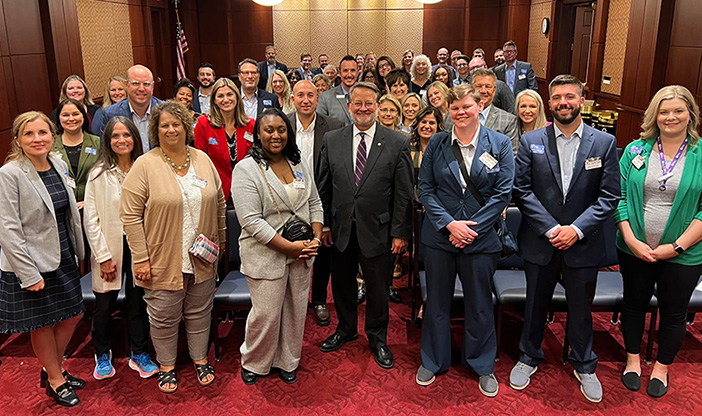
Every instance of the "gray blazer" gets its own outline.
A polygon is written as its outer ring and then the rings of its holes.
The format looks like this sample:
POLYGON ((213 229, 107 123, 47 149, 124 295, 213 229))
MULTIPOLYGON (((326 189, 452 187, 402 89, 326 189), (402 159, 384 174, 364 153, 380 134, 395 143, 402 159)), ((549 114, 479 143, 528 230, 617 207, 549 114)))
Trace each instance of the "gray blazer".
MULTIPOLYGON (((20 286, 24 288, 34 285, 42 279, 41 273, 53 272, 59 268, 61 251, 58 228, 52 200, 43 182, 31 162, 26 157, 6 163, 0 170, 0 246, 2 250, 0 254, 0 270, 15 273, 20 281, 20 286)), ((67 219, 67 227, 74 251, 81 260, 85 256, 80 218, 73 190, 69 188, 66 182, 68 167, 58 156, 50 155, 48 159, 60 176, 68 192, 70 210, 67 219)))
POLYGON ((503 134, 509 137, 512 143, 513 152, 515 155, 519 146, 519 141, 517 121, 517 117, 513 114, 505 111, 493 105, 492 105, 484 125, 485 127, 503 134))
POLYGON ((509 88, 509 86, 505 83, 497 79, 496 92, 495 96, 493 100, 493 104, 497 107, 509 113, 514 114, 515 110, 515 96, 509 88))
POLYGON ((283 254, 267 246, 277 233, 281 233, 286 222, 294 217, 309 223, 323 223, 324 218, 321 203, 311 170, 306 166, 304 161, 291 167, 296 176, 304 176, 305 188, 295 204, 291 201, 285 188, 271 168, 264 168, 265 178, 255 160, 250 155, 235 165, 232 177, 232 192, 234 205, 242 230, 239 240, 242 263, 240 272, 253 279, 275 280, 284 276, 286 264, 294 259, 289 259, 283 254), (266 178, 271 187, 275 202, 267 185, 266 178), (280 216, 276 207, 276 202, 280 212, 280 216))
POLYGON ((345 95, 341 85, 340 85, 325 92, 320 95, 317 110, 318 113, 334 118, 344 123, 344 127, 354 123, 349 112, 345 95))

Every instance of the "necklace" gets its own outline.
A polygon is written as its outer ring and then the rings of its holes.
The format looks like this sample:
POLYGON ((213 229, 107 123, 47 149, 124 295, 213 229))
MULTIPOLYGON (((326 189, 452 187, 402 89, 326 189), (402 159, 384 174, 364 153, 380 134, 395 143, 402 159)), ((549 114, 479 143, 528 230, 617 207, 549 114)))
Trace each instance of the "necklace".
POLYGON ((167 154, 159 147, 159 149, 170 165, 174 170, 183 170, 187 169, 190 165, 190 154, 189 150, 186 145, 186 160, 184 164, 183 165, 179 165, 175 164, 167 154))

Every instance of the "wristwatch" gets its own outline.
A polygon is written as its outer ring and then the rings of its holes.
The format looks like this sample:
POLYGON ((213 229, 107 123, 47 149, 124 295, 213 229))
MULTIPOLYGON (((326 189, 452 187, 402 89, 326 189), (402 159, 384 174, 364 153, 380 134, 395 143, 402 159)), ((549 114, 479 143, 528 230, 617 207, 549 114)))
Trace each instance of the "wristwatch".
POLYGON ((677 244, 676 242, 673 242, 672 245, 674 249, 677 254, 681 254, 686 251, 685 250, 685 249, 677 244))

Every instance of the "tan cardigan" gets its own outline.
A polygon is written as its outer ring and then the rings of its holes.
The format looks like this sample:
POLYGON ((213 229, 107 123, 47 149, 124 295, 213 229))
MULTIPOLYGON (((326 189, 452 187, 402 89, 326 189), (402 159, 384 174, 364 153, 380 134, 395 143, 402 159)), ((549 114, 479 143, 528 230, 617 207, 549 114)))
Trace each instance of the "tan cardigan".
MULTIPOLYGON (((157 147, 137 159, 123 183, 120 208, 121 217, 135 264, 149 260, 151 267, 151 280, 146 282, 136 281, 136 285, 153 290, 183 290, 182 263, 182 243, 183 202, 181 192, 172 169, 157 147)), ((225 201, 219 176, 209 157, 199 150, 190 147, 191 162, 197 177, 207 181, 206 187, 201 190, 202 199, 201 210, 197 232, 203 234, 221 247, 225 240, 226 230, 225 201)), ((210 265, 198 259, 193 258, 195 282, 200 283, 215 277, 217 261, 210 265)))

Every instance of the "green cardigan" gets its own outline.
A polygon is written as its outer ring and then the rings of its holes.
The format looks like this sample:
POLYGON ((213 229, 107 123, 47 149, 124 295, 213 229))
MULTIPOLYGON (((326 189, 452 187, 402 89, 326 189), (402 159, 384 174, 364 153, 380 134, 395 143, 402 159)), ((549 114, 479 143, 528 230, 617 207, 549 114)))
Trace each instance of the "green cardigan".
MULTIPOLYGON (((625 149, 620 161, 621 183, 621 199, 614 215, 616 223, 628 220, 634 235, 638 240, 646 242, 644 220, 643 201, 644 183, 649 163, 659 163, 657 154, 648 162, 657 139, 650 139, 646 140, 638 139, 629 144, 625 149), (645 165, 638 170, 631 162, 639 153, 646 161, 645 165)), ((702 220, 702 141, 693 146, 688 145, 685 163, 677 192, 664 230, 661 237, 660 244, 671 244, 687 229, 693 219, 702 220)), ((683 253, 667 261, 684 265, 697 265, 702 264, 702 244, 698 243, 688 249, 683 253)), ((625 243, 621 233, 617 230, 617 248, 629 254, 634 255, 625 243)))
POLYGON ((83 201, 84 197, 85 188, 89 172, 97 161, 100 144, 100 138, 96 136, 84 132, 83 139, 78 167, 78 172, 73 172, 72 168, 62 141, 61 135, 56 136, 54 141, 53 150, 59 153, 62 159, 68 166, 68 170, 71 177, 75 180, 76 186, 74 190, 77 203, 83 201))

